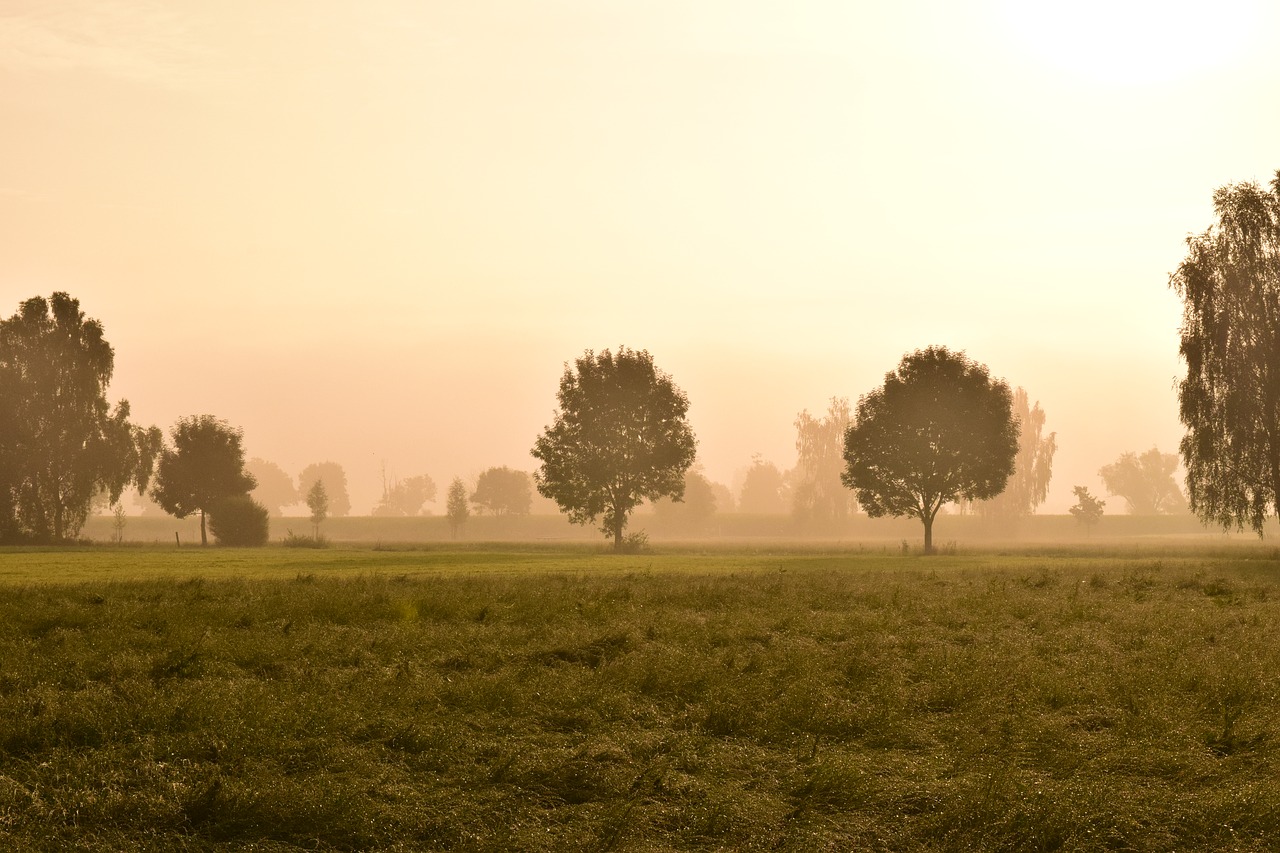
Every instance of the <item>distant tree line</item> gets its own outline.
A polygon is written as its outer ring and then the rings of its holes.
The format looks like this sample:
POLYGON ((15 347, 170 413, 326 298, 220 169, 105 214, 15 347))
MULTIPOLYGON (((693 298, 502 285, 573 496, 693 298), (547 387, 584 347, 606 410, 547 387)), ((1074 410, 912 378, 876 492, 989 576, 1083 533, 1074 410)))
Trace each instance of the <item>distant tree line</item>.
MULTIPOLYGON (((119 534, 122 494, 134 489, 179 518, 199 514, 202 545, 210 528, 218 541, 252 544, 266 541, 269 515, 305 498, 316 537, 325 518, 350 512, 345 473, 335 462, 310 464, 294 483, 280 467, 259 458, 245 463, 241 430, 209 414, 181 418, 168 432, 131 422, 129 401, 107 401, 115 357, 99 322, 84 315, 77 300, 62 292, 22 301, 15 315, 0 321, 0 543, 68 541, 77 537, 95 506, 114 506, 119 534)), ((859 507, 869 515, 911 516, 922 521, 926 553, 932 549, 932 523, 948 503, 993 519, 1030 515, 1046 498, 1058 439, 1044 430, 1045 414, 1021 387, 1014 390, 964 353, 934 346, 907 354, 881 385, 850 402, 832 397, 825 414, 800 413, 795 420, 797 463, 788 473, 757 455, 747 469, 736 504, 741 513, 791 513, 799 525, 837 524, 859 507)), ((1214 193, 1215 224, 1187 240, 1188 254, 1169 281, 1184 304, 1179 349, 1187 370, 1178 387, 1179 413, 1186 431, 1177 454, 1128 452, 1098 472, 1109 494, 1122 497, 1132 514, 1192 511, 1205 522, 1262 532, 1264 519, 1280 509, 1280 171, 1268 188, 1241 182, 1214 193), (1185 495, 1174 478, 1180 460, 1185 467, 1185 495)), ((647 352, 624 348, 586 353, 564 369, 557 395, 558 410, 530 451, 540 467, 532 474, 504 467, 483 470, 470 491, 459 477, 450 484, 445 508, 456 536, 473 512, 502 518, 529 514, 534 492, 553 501, 574 523, 595 524, 623 551, 629 517, 646 503, 667 520, 694 529, 734 500, 726 487, 711 482, 695 463, 697 442, 687 418, 689 399, 647 352)), ((385 478, 375 515, 412 516, 436 496, 431 477, 385 478)), ((1088 528, 1100 520, 1105 503, 1077 485, 1072 513, 1088 528)))

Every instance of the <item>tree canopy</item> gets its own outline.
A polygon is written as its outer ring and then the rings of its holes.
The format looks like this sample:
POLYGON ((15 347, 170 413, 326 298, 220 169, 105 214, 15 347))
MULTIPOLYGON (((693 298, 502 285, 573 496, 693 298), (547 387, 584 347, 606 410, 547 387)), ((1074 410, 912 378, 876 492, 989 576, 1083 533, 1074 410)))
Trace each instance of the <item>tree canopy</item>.
POLYGON ((1045 415, 1038 402, 1031 406, 1026 390, 1018 386, 1013 393, 1013 413, 1019 424, 1018 450, 1014 470, 1004 490, 994 498, 975 503, 974 507, 979 514, 988 518, 1011 520, 1032 514, 1046 499, 1051 478, 1053 458, 1056 452, 1056 432, 1044 433, 1045 415))
POLYGON ((194 512, 199 512, 201 520, 201 545, 207 544, 206 517, 220 500, 248 494, 256 485, 254 478, 246 471, 241 430, 232 427, 225 421, 208 414, 181 418, 173 427, 170 435, 172 446, 164 448, 158 465, 153 497, 166 511, 179 518, 184 518, 194 512))
POLYGON ((256 457, 248 459, 245 468, 253 476, 257 484, 252 493, 252 497, 268 509, 271 515, 279 516, 283 514, 283 509, 297 503, 299 499, 299 492, 290 476, 279 465, 261 458, 256 457))
POLYGON ((792 514, 799 522, 832 522, 847 518, 854 509, 853 495, 842 485, 841 476, 844 468, 843 439, 851 418, 848 399, 832 397, 825 416, 814 416, 804 409, 795 420, 797 461, 792 477, 792 514))
POLYGON ((542 463, 534 478, 540 493, 556 501, 574 524, 594 523, 599 518, 601 532, 613 537, 615 550, 623 549, 623 532, 631 513, 641 502, 667 496, 678 499, 684 494, 684 474, 693 462, 697 442, 687 419, 688 399, 667 374, 657 369, 650 353, 622 348, 615 354, 606 349, 597 355, 589 350, 571 366, 565 365, 557 396, 560 405, 553 422, 537 439, 531 454, 542 463))
POLYGON ((1164 454, 1154 447, 1140 455, 1127 451, 1114 463, 1102 467, 1099 472, 1108 493, 1124 498, 1132 515, 1151 515, 1186 511, 1187 501, 1173 477, 1178 465, 1178 455, 1173 453, 1164 454))
POLYGON ((713 486, 701 469, 701 465, 695 464, 686 471, 684 477, 685 485, 681 501, 676 501, 669 497, 660 498, 653 502, 654 514, 672 529, 690 533, 701 532, 717 511, 717 500, 713 486))
POLYGON ((298 476, 298 490, 305 495, 318 479, 323 481, 329 502, 330 514, 335 517, 344 517, 350 514, 351 506, 347 484, 347 478, 343 467, 338 463, 329 461, 307 465, 298 476))
POLYGON ((122 400, 111 409, 105 396, 114 370, 114 353, 99 322, 84 315, 77 300, 60 291, 47 299, 35 296, 22 302, 17 313, 0 322, 0 542, 22 541, 57 542, 76 537, 83 526, 95 495, 104 492, 114 504, 130 483, 145 491, 161 444, 160 430, 131 425, 129 402, 122 400))
POLYGON ((416 516, 422 512, 424 504, 435 499, 438 487, 428 475, 419 475, 402 480, 395 478, 389 481, 384 478, 383 495, 379 502, 372 511, 372 515, 382 517, 397 517, 416 516))
POLYGON ((1012 397, 1008 384, 991 378, 986 367, 943 347, 931 347, 905 356, 896 370, 887 374, 883 386, 859 398, 853 421, 845 434, 845 484, 856 491, 857 499, 869 516, 910 516, 922 519, 926 554, 932 552, 932 525, 941 505, 958 499, 975 500, 990 499, 1001 492, 1013 470, 1018 445, 1018 424, 1012 414, 1012 397))
POLYGON ((746 472, 739 496, 738 511, 743 513, 760 514, 780 514, 786 512, 790 493, 786 475, 773 463, 756 454, 753 458, 751 467, 746 472))
POLYGON ((470 501, 482 511, 497 516, 513 515, 518 516, 528 515, 531 507, 533 486, 530 474, 503 466, 489 468, 481 472, 477 479, 475 490, 471 493, 470 501))
POLYGON ((1205 522, 1240 529, 1247 524, 1261 536, 1265 519, 1273 509, 1280 514, 1280 170, 1268 190, 1255 183, 1240 183, 1219 188, 1212 197, 1217 221, 1203 233, 1187 238, 1188 254, 1169 281, 1184 303, 1179 352, 1186 365, 1186 376, 1178 383, 1179 413, 1187 431, 1180 443, 1191 509, 1205 522))

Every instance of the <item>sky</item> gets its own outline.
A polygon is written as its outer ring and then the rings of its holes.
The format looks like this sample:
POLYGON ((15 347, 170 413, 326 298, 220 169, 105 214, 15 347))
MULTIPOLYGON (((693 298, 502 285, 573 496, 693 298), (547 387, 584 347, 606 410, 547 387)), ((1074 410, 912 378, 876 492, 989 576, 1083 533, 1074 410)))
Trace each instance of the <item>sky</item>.
POLYGON ((589 349, 644 348, 689 396, 701 463, 712 480, 735 484, 757 453, 785 469, 795 463, 795 415, 872 391, 907 352, 935 344, 963 351, 1040 403, 1059 442, 1046 512, 1065 512, 1076 484, 1105 495, 1097 470, 1126 451, 1176 450, 1179 303, 1167 280, 1184 255, 1186 237, 1211 225, 1213 189, 1237 181, 1268 182, 1280 166, 1280 8, 1263 0, 1044 3, 1033 0, 468 0, 459 3, 412 0, 5 0, 0 16, 0 314, 11 315, 22 299, 65 289, 102 325, 117 354, 111 398, 128 398, 137 421, 168 427, 181 416, 210 412, 244 429, 246 451, 296 474, 308 463, 332 459, 345 466, 356 513, 373 507, 383 478, 429 474, 441 489, 497 464, 533 471, 529 448, 553 415, 563 366, 589 349))

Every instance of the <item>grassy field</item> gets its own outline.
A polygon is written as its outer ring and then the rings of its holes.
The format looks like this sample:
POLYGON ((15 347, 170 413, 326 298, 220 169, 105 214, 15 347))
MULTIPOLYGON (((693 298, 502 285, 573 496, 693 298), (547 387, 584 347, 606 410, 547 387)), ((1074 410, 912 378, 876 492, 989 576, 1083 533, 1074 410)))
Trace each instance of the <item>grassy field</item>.
POLYGON ((916 557, 885 550, 689 549, 615 558, 591 547, 472 547, 463 550, 95 548, 0 551, 0 846, 7 850, 901 850, 1272 850, 1280 848, 1280 563, 1270 547, 1043 548, 916 557))

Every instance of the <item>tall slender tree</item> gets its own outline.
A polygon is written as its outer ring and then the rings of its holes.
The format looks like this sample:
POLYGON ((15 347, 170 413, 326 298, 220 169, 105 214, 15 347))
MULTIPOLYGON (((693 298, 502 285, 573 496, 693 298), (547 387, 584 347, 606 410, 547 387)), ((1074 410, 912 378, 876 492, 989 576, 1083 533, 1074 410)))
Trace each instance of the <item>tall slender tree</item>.
POLYGON ((105 396, 114 370, 114 353, 99 322, 84 315, 77 300, 60 291, 47 299, 35 296, 22 302, 17 313, 0 322, 0 541, 57 542, 76 537, 83 526, 95 495, 104 492, 113 504, 130 483, 145 491, 162 438, 158 429, 133 426, 127 400, 110 407, 105 396))
POLYGON ((813 416, 806 409, 795 418, 797 462, 792 474, 792 513, 800 521, 830 522, 847 518, 855 506, 852 493, 842 485, 841 476, 844 469, 843 440, 850 421, 850 407, 847 399, 832 397, 825 416, 813 416))
POLYGON ((447 493, 446 514, 450 524, 453 538, 458 538, 459 532, 470 516, 470 511, 467 498, 467 490, 465 484, 460 477, 455 477, 451 483, 447 493))
POLYGON ((1280 170, 1267 190, 1255 183, 1240 183, 1219 188, 1213 195, 1216 222, 1204 232, 1187 238, 1188 254, 1170 279, 1171 288, 1184 300, 1180 350, 1187 374, 1178 384, 1180 416, 1187 430, 1179 446, 1187 472, 1186 480, 1190 507, 1203 521, 1241 529, 1247 524, 1261 536, 1267 514, 1280 511, 1280 170))
POLYGON ((313 525, 313 537, 318 544, 320 540, 320 526, 328 516, 329 508, 329 500, 323 480, 317 479, 306 493, 306 503, 310 512, 310 518, 313 525))
POLYGON ((1025 388, 1017 387, 1013 393, 1013 413, 1019 424, 1019 439, 1014 471, 1003 492, 993 498, 975 502, 972 507, 979 515, 989 518, 1010 521, 1032 514, 1046 499, 1052 474, 1052 462, 1057 449, 1055 432, 1043 434, 1046 417, 1038 401, 1032 406, 1025 388))

